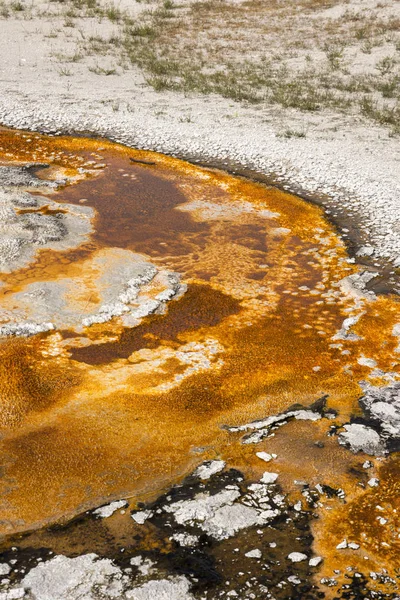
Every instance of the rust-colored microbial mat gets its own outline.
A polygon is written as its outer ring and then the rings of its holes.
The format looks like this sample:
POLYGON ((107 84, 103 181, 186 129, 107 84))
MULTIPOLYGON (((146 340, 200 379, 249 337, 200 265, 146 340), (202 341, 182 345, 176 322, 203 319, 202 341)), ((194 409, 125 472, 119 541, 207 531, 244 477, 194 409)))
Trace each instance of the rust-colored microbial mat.
MULTIPOLYGON (((40 208, 20 207, 19 213, 84 219, 89 230, 68 244, 46 242, 13 269, 3 269, 0 291, 1 327, 13 322, 52 323, 53 327, 28 337, 3 335, 0 346, 1 458, 0 532, 5 543, 13 536, 69 518, 112 500, 129 497, 131 505, 154 500, 206 460, 220 459, 252 481, 258 481, 265 470, 277 472, 282 490, 294 504, 305 500, 298 482, 342 492, 322 495, 308 511, 316 517, 310 524, 310 549, 324 559, 310 579, 329 598, 349 574, 386 571, 388 582, 378 578, 367 584, 378 593, 391 593, 398 566, 398 534, 397 455, 373 457, 338 444, 342 425, 362 418, 360 382, 381 387, 400 378, 399 338, 394 335, 399 318, 397 297, 375 297, 356 285, 359 269, 348 257, 344 245, 319 208, 283 192, 220 172, 197 167, 163 155, 132 150, 103 140, 47 136, 0 130, 0 166, 19 167, 29 164, 36 186, 22 184, 17 188, 41 199, 40 208), (242 443, 243 432, 231 429, 287 411, 295 404, 305 409, 325 396, 324 417, 318 420, 295 419, 255 444, 242 443), (137 267, 146 264, 153 277, 143 283, 135 313, 119 291, 114 316, 106 313, 125 277, 127 289, 137 267), (277 455, 271 467, 255 455, 262 451, 277 455), (354 543, 354 548, 335 548, 344 540, 354 543), (168 282, 180 281, 169 295, 168 282), (363 464, 372 459, 369 471, 363 464)), ((127 521, 121 515, 112 527, 126 540, 127 521)), ((226 566, 221 567, 225 580, 236 577, 226 566)), ((74 547, 85 550, 84 535, 76 539, 74 547)), ((72 552, 67 540, 55 552, 72 552)))

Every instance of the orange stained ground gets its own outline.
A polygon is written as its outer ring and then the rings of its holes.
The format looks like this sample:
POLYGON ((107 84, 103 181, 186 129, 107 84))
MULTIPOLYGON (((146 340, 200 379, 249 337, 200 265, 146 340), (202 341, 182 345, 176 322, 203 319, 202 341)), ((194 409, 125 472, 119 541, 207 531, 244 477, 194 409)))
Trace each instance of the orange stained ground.
MULTIPOLYGON (((122 248, 143 254, 158 267, 180 272, 189 289, 181 299, 169 303, 166 314, 148 317, 135 329, 124 328, 118 320, 86 329, 79 341, 71 330, 39 335, 31 339, 3 341, 0 347, 1 465, 0 534, 16 533, 68 516, 111 499, 126 496, 142 499, 171 485, 204 459, 220 456, 252 477, 258 477, 264 468, 254 456, 261 447, 241 445, 238 436, 229 434, 221 425, 237 425, 281 411, 295 403, 310 404, 324 394, 329 394, 328 405, 339 412, 335 424, 345 423, 351 414, 358 413, 359 380, 372 377, 370 368, 357 364, 362 355, 375 359, 379 369, 399 373, 398 340, 391 335, 399 303, 394 297, 359 298, 343 290, 340 281, 358 270, 348 259, 344 245, 319 208, 281 191, 157 154, 132 150, 103 140, 54 137, 0 130, 0 164, 49 163, 51 168, 37 170, 42 179, 68 175, 74 180, 49 197, 55 202, 93 206, 96 216, 90 241, 71 251, 41 250, 31 265, 3 277, 0 300, 32 283, 66 277, 79 278, 84 262, 106 248, 122 248), (203 348, 208 339, 219 345, 219 352, 203 367, 191 375, 176 353, 192 341, 203 348), (363 313, 355 328, 359 341, 332 340, 347 316, 363 313), (144 166, 129 159, 153 160, 156 166, 144 166)), ((358 498, 361 492, 350 472, 360 461, 330 438, 326 451, 315 450, 314 442, 324 438, 332 421, 294 423, 278 432, 267 448, 280 447, 277 465, 284 488, 295 496, 294 478, 346 488, 350 497, 358 498)), ((357 529, 359 521, 369 518, 367 509, 352 510, 350 504, 345 516, 339 506, 317 525, 320 536, 327 522, 338 535, 335 520, 338 511, 341 522, 340 536, 357 529)), ((321 551, 328 555, 330 550, 321 543, 321 551)))

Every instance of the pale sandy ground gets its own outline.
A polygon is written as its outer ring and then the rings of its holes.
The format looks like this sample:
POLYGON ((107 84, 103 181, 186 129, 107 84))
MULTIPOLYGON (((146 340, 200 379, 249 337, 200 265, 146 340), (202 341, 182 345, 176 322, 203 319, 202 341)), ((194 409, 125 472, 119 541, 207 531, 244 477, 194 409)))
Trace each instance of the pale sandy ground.
MULTIPOLYGON (((268 104, 247 105, 214 95, 208 96, 170 91, 157 92, 148 85, 144 74, 136 67, 116 68, 115 74, 101 75, 89 70, 90 66, 112 67, 114 58, 108 55, 97 58, 90 56, 76 62, 65 60, 76 51, 79 36, 110 35, 117 30, 117 25, 106 20, 86 19, 74 27, 65 27, 64 17, 57 16, 60 4, 32 2, 29 13, 13 13, 9 18, 0 20, 0 124, 14 127, 53 132, 88 132, 106 136, 135 147, 152 149, 189 158, 230 161, 273 177, 284 186, 309 194, 318 194, 334 216, 344 211, 356 222, 361 244, 373 246, 377 266, 388 260, 400 266, 400 139, 384 127, 354 114, 330 110, 309 113, 268 104), (285 138, 281 133, 294 130, 306 136, 285 138)), ((398 13, 399 3, 389 1, 384 3, 351 0, 324 10, 324 18, 342 18, 346 10, 377 9, 391 18, 398 13)), ((356 54, 351 61, 353 70, 370 69, 371 53, 356 54)), ((148 5, 125 0, 119 4, 136 18, 148 5)), ((378 57, 395 51, 391 39, 375 49, 378 57)))

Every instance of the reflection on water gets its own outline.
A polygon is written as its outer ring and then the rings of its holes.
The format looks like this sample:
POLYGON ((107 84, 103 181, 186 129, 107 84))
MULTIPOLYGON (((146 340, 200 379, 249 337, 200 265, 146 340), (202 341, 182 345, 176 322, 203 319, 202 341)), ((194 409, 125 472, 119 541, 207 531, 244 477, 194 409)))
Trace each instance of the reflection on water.
MULTIPOLYGON (((328 393, 328 406, 338 412, 334 422, 295 422, 268 441, 268 451, 278 453, 276 465, 286 491, 296 497, 295 478, 346 489, 348 504, 345 512, 337 505, 317 523, 315 544, 324 558, 327 571, 339 560, 331 539, 355 536, 374 526, 368 507, 383 495, 391 506, 392 466, 382 466, 381 478, 388 484, 368 494, 356 484, 352 470, 361 461, 326 435, 331 425, 345 423, 352 414, 359 414, 360 379, 377 380, 372 368, 358 362, 359 357, 372 357, 383 372, 399 373, 396 337, 391 336, 399 304, 395 298, 369 298, 353 292, 341 282, 356 271, 334 229, 324 219, 321 210, 287 194, 216 171, 206 170, 160 155, 154 155, 155 167, 130 162, 130 156, 145 160, 148 154, 98 140, 50 137, 0 131, 0 159, 3 164, 31 162, 50 163, 51 169, 37 169, 40 178, 70 177, 69 183, 50 195, 63 213, 63 204, 93 207, 96 216, 91 237, 77 248, 63 250, 41 249, 32 264, 1 277, 0 302, 8 311, 19 310, 18 297, 33 283, 71 281, 69 304, 74 305, 74 287, 86 283, 79 302, 94 303, 96 270, 86 266, 108 248, 118 248, 138 253, 161 270, 179 272, 188 289, 181 297, 168 303, 163 314, 149 315, 132 329, 118 318, 78 331, 69 325, 28 339, 4 339, 0 349, 1 434, 0 533, 9 534, 77 513, 111 498, 155 496, 205 459, 219 456, 251 477, 261 476, 262 468, 255 457, 255 448, 243 445, 220 426, 239 424, 285 410, 294 403, 308 405, 328 393), (347 317, 358 315, 354 339, 333 339, 347 317), (326 446, 322 451, 315 443, 323 439, 326 446)), ((370 548, 375 568, 391 563, 395 551, 375 545, 370 548)))

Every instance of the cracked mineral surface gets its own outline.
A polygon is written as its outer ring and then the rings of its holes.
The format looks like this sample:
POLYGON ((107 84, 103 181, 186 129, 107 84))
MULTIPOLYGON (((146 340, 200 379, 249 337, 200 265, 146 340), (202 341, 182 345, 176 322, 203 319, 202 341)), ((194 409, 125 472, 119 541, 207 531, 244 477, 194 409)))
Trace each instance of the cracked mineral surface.
POLYGON ((1 456, 0 501, 0 600, 127 599, 141 600, 292 599, 396 599, 399 587, 398 550, 398 476, 400 371, 398 297, 377 295, 367 286, 376 276, 349 258, 341 238, 319 208, 277 189, 154 153, 132 150, 105 140, 44 136, 0 129, 0 452, 1 456))

